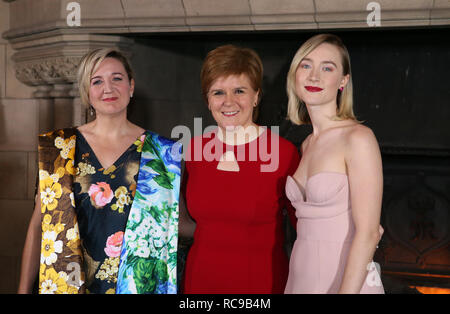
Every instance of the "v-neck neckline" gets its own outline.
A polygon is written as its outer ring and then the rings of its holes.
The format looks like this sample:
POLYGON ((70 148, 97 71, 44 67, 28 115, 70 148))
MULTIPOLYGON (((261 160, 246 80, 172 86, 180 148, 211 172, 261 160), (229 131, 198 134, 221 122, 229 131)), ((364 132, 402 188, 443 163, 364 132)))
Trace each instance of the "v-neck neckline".
POLYGON ((89 149, 92 154, 92 156, 95 160, 95 163, 101 168, 97 168, 100 169, 107 170, 113 166, 117 167, 117 165, 131 149, 135 146, 137 147, 135 144, 136 141, 141 139, 142 135, 145 135, 146 131, 145 131, 138 136, 113 163, 107 167, 104 167, 101 163, 92 147, 84 136, 79 130, 80 129, 76 128, 77 136, 82 139, 89 149))

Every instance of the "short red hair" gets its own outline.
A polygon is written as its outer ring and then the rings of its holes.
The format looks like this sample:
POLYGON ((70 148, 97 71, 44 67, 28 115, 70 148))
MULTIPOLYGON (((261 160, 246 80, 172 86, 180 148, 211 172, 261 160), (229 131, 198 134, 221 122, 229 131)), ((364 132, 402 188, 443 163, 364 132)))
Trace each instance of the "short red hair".
POLYGON ((208 53, 203 63, 200 76, 201 82, 202 94, 206 103, 207 103, 209 89, 218 78, 233 75, 239 75, 244 74, 247 76, 254 91, 260 91, 259 98, 261 97, 262 91, 263 69, 262 61, 258 55, 254 50, 247 48, 243 48, 232 45, 224 45, 213 50, 208 53))

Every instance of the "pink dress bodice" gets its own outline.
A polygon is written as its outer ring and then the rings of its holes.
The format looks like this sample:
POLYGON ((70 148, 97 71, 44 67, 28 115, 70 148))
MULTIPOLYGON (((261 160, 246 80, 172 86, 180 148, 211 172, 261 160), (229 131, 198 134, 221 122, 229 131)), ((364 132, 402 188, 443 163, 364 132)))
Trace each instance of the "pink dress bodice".
MULTIPOLYGON (((348 177, 346 174, 334 172, 320 172, 308 178, 305 187, 300 186, 292 177, 288 176, 285 189, 287 196, 296 210, 297 222, 297 237, 291 254, 288 279, 285 293, 337 293, 340 287, 348 255, 355 231, 352 215, 348 177)), ((360 293, 385 293, 379 275, 375 267, 368 266, 368 274, 360 293)))

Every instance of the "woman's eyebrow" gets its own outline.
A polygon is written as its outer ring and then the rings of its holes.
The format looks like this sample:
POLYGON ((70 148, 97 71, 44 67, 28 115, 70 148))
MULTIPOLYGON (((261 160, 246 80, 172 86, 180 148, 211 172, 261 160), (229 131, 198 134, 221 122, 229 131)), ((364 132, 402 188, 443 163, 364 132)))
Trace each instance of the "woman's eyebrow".
MULTIPOLYGON (((331 61, 327 60, 326 61, 322 61, 321 64, 325 64, 329 63, 333 65, 337 68, 337 67, 336 63, 330 60, 331 61)), ((313 62, 311 59, 307 58, 303 58, 302 61, 306 61, 313 62)))
MULTIPOLYGON (((233 87, 233 89, 248 89, 248 87, 242 86, 236 86, 238 87, 233 87)), ((217 91, 221 91, 225 89, 221 88, 214 88, 216 89, 211 89, 210 92, 217 91)))
POLYGON ((337 66, 335 62, 331 61, 323 61, 322 64, 324 64, 328 63, 334 65, 334 67, 338 68, 337 67, 337 66))
MULTIPOLYGON (((113 72, 112 75, 120 75, 124 76, 124 74, 120 72, 113 72)), ((95 79, 102 78, 102 76, 95 76, 91 78, 91 80, 95 79)))

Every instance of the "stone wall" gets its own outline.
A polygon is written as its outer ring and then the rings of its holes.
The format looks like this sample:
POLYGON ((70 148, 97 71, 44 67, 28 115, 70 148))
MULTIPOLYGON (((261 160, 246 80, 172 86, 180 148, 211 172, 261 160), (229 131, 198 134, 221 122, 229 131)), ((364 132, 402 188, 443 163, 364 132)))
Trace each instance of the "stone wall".
MULTIPOLYGON (((0 37, 0 224, 0 278, 0 293, 14 293, 17 288, 21 255, 28 224, 33 208, 35 183, 37 164, 37 156, 36 151, 37 147, 38 117, 39 106, 37 100, 32 97, 33 89, 16 79, 12 56, 15 52, 10 43, 6 40, 0 37)), ((0 1, 0 33, 6 32, 9 28, 9 3, 0 1)))

